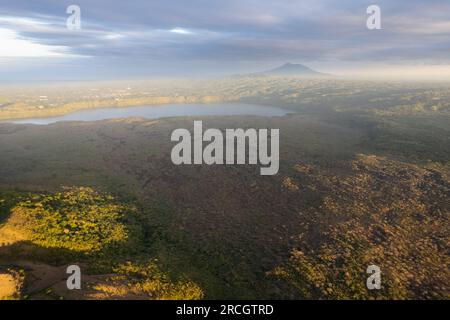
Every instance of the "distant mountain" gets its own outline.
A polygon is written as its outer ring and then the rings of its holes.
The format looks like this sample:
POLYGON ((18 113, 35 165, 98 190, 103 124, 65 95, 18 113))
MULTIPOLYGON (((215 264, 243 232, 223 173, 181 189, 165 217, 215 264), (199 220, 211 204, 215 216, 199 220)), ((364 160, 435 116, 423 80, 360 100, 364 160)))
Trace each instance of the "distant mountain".
POLYGON ((285 64, 274 69, 259 73, 259 74, 268 75, 292 76, 326 76, 328 75, 314 70, 301 64, 285 63, 287 64, 285 64))

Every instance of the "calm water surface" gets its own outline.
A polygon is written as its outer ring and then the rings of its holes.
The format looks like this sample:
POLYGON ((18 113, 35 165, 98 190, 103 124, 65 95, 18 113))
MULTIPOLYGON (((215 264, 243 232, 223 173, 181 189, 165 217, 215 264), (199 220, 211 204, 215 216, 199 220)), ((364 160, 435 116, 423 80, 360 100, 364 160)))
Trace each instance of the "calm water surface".
POLYGON ((61 116, 42 118, 33 118, 8 121, 17 124, 27 124, 46 125, 63 121, 96 121, 110 119, 128 118, 133 117, 151 119, 155 119, 167 117, 193 116, 236 115, 277 116, 286 115, 289 111, 276 107, 248 104, 240 104, 216 103, 214 104, 176 104, 128 107, 120 108, 116 107, 96 109, 82 110, 61 116))

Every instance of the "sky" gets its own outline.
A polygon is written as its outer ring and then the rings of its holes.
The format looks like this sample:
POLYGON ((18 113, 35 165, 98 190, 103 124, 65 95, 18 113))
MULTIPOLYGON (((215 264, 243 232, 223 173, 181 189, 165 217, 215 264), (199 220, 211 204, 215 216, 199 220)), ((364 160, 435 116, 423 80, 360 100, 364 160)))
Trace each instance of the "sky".
POLYGON ((450 0, 310 0, 306 1, 294 0, 130 0, 126 1, 88 0, 0 0, 0 81, 80 80, 230 75, 265 70, 286 62, 301 63, 321 71, 341 76, 392 78, 450 79, 450 0), (374 4, 381 8, 381 30, 369 30, 366 25, 367 7, 374 4), (81 28, 73 31, 67 28, 67 7, 74 4, 81 8, 81 28))

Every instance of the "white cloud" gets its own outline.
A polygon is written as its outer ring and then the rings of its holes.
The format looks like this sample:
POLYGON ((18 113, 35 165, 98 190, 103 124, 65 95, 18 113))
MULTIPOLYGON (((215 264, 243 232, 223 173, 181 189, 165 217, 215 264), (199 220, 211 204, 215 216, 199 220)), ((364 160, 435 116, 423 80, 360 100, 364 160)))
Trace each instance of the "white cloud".
POLYGON ((188 35, 193 34, 193 32, 183 28, 175 28, 170 30, 171 33, 181 34, 188 35))
POLYGON ((108 33, 104 35, 104 38, 108 40, 116 40, 121 39, 125 37, 123 34, 115 33, 108 33))
POLYGON ((20 38, 17 32, 8 29, 0 28, 0 57, 14 57, 12 58, 21 57, 60 57, 69 56, 68 52, 66 47, 60 46, 53 46, 43 45, 26 39, 20 38))

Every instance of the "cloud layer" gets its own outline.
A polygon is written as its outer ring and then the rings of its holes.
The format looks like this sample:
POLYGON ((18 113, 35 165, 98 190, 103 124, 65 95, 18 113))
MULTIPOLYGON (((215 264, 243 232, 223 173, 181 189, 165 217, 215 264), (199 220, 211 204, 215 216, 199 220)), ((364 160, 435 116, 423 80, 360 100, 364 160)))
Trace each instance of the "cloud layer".
POLYGON ((76 69, 79 74, 95 72, 106 77, 121 75, 138 76, 149 74, 187 72, 235 72, 287 61, 321 64, 358 62, 362 63, 448 64, 450 59, 450 3, 446 0, 376 1, 382 11, 382 30, 370 30, 366 28, 366 9, 374 1, 356 0, 345 1, 331 0, 298 1, 284 0, 229 0, 225 1, 207 0, 151 0, 139 0, 114 2, 103 0, 94 1, 80 0, 75 3, 81 7, 82 30, 70 30, 66 29, 66 8, 73 4, 72 0, 2 1, 0 3, 0 60, 31 58, 40 60, 40 67, 28 61, 34 72, 61 73, 66 75, 67 71, 76 69))

